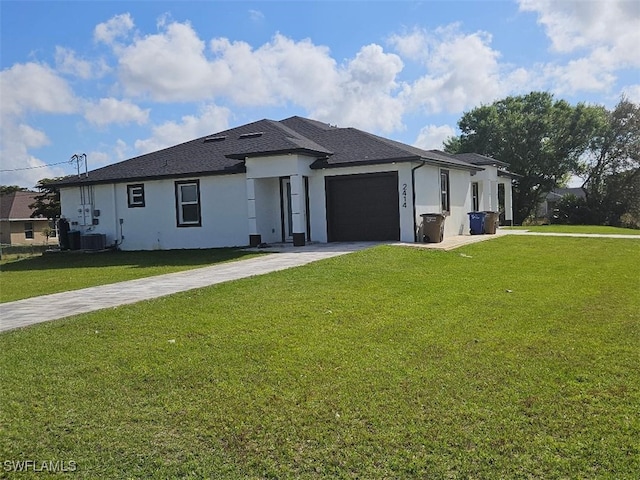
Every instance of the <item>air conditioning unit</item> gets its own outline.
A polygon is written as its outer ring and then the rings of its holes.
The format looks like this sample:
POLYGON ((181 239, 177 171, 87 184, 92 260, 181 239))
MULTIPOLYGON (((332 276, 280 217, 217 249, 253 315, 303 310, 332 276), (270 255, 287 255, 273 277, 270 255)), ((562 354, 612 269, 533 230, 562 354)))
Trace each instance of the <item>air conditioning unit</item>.
POLYGON ((97 251, 106 249, 106 234, 85 234, 80 237, 81 250, 97 251))

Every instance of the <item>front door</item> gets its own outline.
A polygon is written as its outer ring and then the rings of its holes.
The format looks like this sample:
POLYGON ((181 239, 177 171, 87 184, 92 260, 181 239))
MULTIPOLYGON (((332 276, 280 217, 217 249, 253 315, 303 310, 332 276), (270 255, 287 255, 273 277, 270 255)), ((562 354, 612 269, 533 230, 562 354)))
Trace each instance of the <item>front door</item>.
POLYGON ((281 178, 281 201, 282 223, 282 231, 283 241, 288 242, 293 241, 293 224, 291 190, 290 178, 281 178))

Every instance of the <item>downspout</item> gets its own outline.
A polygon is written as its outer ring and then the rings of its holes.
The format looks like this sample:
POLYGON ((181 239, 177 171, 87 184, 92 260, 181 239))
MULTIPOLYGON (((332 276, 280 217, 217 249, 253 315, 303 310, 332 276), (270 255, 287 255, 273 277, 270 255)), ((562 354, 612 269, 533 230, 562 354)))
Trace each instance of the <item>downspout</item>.
POLYGON ((421 160, 421 164, 417 166, 412 168, 411 172, 412 192, 412 201, 413 215, 414 237, 414 243, 418 243, 418 236, 416 216, 416 204, 415 181, 415 171, 425 165, 426 161, 421 160))

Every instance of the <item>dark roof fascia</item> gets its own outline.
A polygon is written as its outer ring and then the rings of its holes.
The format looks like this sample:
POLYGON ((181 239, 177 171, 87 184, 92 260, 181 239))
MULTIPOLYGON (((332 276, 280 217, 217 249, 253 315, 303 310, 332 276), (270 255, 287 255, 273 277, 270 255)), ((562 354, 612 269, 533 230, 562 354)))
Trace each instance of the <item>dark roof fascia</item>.
POLYGON ((411 157, 387 158, 382 159, 362 160, 357 160, 349 162, 341 162, 333 164, 328 163, 326 157, 317 160, 309 167, 312 169, 318 169, 337 168, 359 166, 389 164, 405 162, 420 161, 420 157, 415 156, 411 157))
POLYGON ((409 157, 403 157, 384 159, 360 160, 349 162, 342 162, 334 164, 327 163, 326 159, 319 159, 310 166, 311 169, 321 169, 373 165, 400 163, 415 162, 423 162, 426 164, 439 167, 445 167, 451 169, 455 169, 473 171, 481 171, 485 169, 471 165, 461 165, 433 159, 427 157, 417 156, 411 156, 409 157))
POLYGON ((193 172, 177 174, 150 175, 146 176, 128 177, 98 180, 92 180, 88 177, 78 180, 67 182, 51 182, 59 188, 82 186, 88 185, 111 184, 148 181, 169 179, 174 178, 178 179, 209 176, 218 176, 245 173, 247 168, 243 165, 232 169, 216 171, 193 172))
POLYGON ((458 157, 464 161, 475 165, 488 166, 504 167, 508 167, 510 164, 494 158, 472 152, 464 152, 466 153, 453 154, 454 157, 458 157))
POLYGON ((426 164, 435 166, 444 167, 449 169, 453 169, 469 171, 477 172, 486 170, 484 168, 472 165, 471 164, 467 165, 463 165, 455 164, 444 161, 437 160, 426 158, 422 158, 419 160, 424 160, 426 164))
POLYGON ((316 157, 325 158, 329 155, 333 155, 333 152, 323 151, 318 151, 301 148, 294 149, 289 149, 248 153, 236 153, 227 155, 224 157, 236 160, 244 160, 248 158, 255 158, 272 156, 276 155, 293 154, 307 154, 316 157))
POLYGON ((518 174, 506 171, 507 170, 502 170, 498 169, 498 173, 497 171, 499 177, 505 177, 513 179, 521 178, 524 176, 519 174, 518 174))

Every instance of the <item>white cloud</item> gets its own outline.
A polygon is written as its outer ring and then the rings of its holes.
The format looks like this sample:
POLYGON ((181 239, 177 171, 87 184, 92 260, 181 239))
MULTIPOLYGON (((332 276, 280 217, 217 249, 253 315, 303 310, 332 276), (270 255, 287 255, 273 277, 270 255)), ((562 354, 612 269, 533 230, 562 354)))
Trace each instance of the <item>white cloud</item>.
POLYGON ((28 125, 24 124, 19 125, 20 136, 24 144, 28 148, 39 148, 50 144, 50 141, 45 132, 33 128, 28 125))
POLYGON ((625 96, 630 101, 637 104, 640 104, 640 83, 635 85, 630 85, 623 88, 621 94, 625 96))
POLYGON ((36 63, 27 63, 25 64, 16 64, 11 67, 0 72, 0 92, 2 99, 0 107, 3 115, 13 115, 20 116, 28 112, 45 113, 72 113, 77 111, 79 103, 66 81, 60 77, 47 65, 36 63))
POLYGON ((308 107, 334 94, 337 80, 336 64, 326 47, 314 45, 310 40, 294 41, 277 33, 271 41, 254 50, 247 42, 231 42, 224 38, 215 39, 210 42, 212 52, 217 55, 216 65, 229 73, 224 85, 220 85, 219 93, 228 95, 237 104, 245 106, 257 106, 281 104, 289 101, 308 107))
POLYGON ((201 109, 199 116, 188 115, 182 117, 181 122, 170 121, 154 127, 152 137, 144 140, 137 140, 135 143, 135 149, 141 154, 159 150, 174 145, 220 131, 228 128, 228 121, 231 112, 226 108, 213 105, 208 105, 201 109))
POLYGON ((54 177, 63 175, 64 170, 60 166, 48 167, 44 161, 29 153, 28 148, 38 148, 49 144, 49 140, 46 134, 27 125, 10 121, 4 121, 2 125, 2 135, 0 139, 0 156, 2 160, 0 176, 0 183, 4 185, 19 185, 24 187, 33 188, 40 179, 54 177))
POLYGON ((261 11, 253 9, 250 9, 249 12, 250 19, 254 22, 259 22, 263 20, 264 20, 264 15, 261 11))
POLYGON ((94 30, 94 40, 109 45, 113 45, 117 39, 126 38, 131 30, 134 28, 134 22, 129 13, 118 15, 116 15, 106 22, 97 25, 94 30))
POLYGON ((617 79, 617 73, 620 69, 640 67, 640 56, 637 49, 640 44, 640 7, 636 0, 580 1, 520 0, 520 11, 537 13, 539 24, 543 25, 551 43, 552 49, 562 55, 575 54, 566 64, 555 62, 543 67, 546 81, 553 86, 552 90, 556 93, 577 93, 583 91, 610 91, 617 79), (576 57, 576 52, 582 56, 576 57))
POLYGON ((66 81, 61 78, 47 65, 36 63, 16 64, 0 73, 0 107, 2 131, 0 138, 0 157, 2 161, 2 170, 0 182, 4 184, 15 184, 32 188, 40 178, 59 176, 63 174, 61 167, 46 167, 46 162, 31 154, 29 150, 51 144, 48 136, 42 131, 25 124, 21 119, 30 114, 70 114, 77 111, 79 103, 66 81))
POLYGON ((158 101, 193 101, 209 98, 222 86, 228 84, 231 80, 227 69, 218 63, 208 61, 204 54, 205 43, 200 39, 189 23, 174 23, 164 26, 161 33, 147 36, 136 40, 131 44, 120 51, 119 66, 119 75, 126 93, 130 95, 147 95, 158 101))
POLYGON ((450 137, 456 136, 456 130, 448 125, 443 125, 439 126, 433 125, 428 125, 421 129, 415 142, 414 141, 414 146, 427 150, 436 149, 443 150, 443 142, 450 137))
POLYGON ((428 47, 429 41, 426 30, 415 28, 410 32, 402 35, 398 34, 391 35, 388 40, 389 44, 393 46, 398 52, 402 56, 414 61, 425 60, 428 56, 428 47))
POLYGON ((85 80, 100 77, 109 71, 107 64, 101 59, 92 62, 78 58, 75 51, 60 46, 56 46, 55 56, 56 70, 61 73, 76 76, 85 80))
POLYGON ((98 126, 104 126, 110 124, 121 124, 136 123, 139 125, 145 124, 148 120, 149 114, 149 109, 144 110, 129 101, 118 100, 114 98, 102 98, 96 103, 91 103, 87 105, 85 112, 85 118, 91 123, 98 126))
POLYGON ((404 66, 399 56, 384 52, 381 46, 372 44, 361 48, 355 57, 337 71, 335 90, 320 98, 316 105, 308 105, 314 117, 324 121, 357 127, 361 129, 388 132, 402 128, 402 115, 404 111, 404 105, 398 94, 402 86, 397 79, 404 66))
POLYGON ((538 13, 538 23, 543 25, 554 49, 559 52, 567 53, 580 49, 607 46, 618 55, 618 60, 625 61, 630 60, 632 64, 638 64, 639 60, 637 50, 629 47, 637 47, 640 39, 640 30, 638 26, 640 19, 640 9, 636 0, 578 1, 530 0, 520 0, 520 10, 538 13))
POLYGON ((543 70, 545 79, 551 83, 553 92, 560 95, 565 94, 574 94, 578 92, 590 92, 605 91, 611 88, 614 84, 616 79, 614 75, 601 68, 588 58, 579 58, 581 59, 571 60, 565 65, 556 65, 550 64, 545 66, 543 70))
POLYGON ((492 101, 513 90, 525 79, 526 75, 521 71, 510 71, 509 67, 499 64, 500 53, 490 47, 492 36, 485 32, 476 32, 468 35, 459 31, 459 24, 452 24, 432 31, 416 30, 404 36, 396 35, 390 38, 390 43, 401 52, 422 63, 426 70, 425 74, 405 89, 404 95, 409 109, 423 109, 426 113, 456 112, 484 103, 492 101))
POLYGON ((75 75, 83 79, 91 78, 92 74, 92 70, 91 63, 85 60, 78 59, 74 51, 60 46, 56 46, 55 59, 57 72, 75 75))

